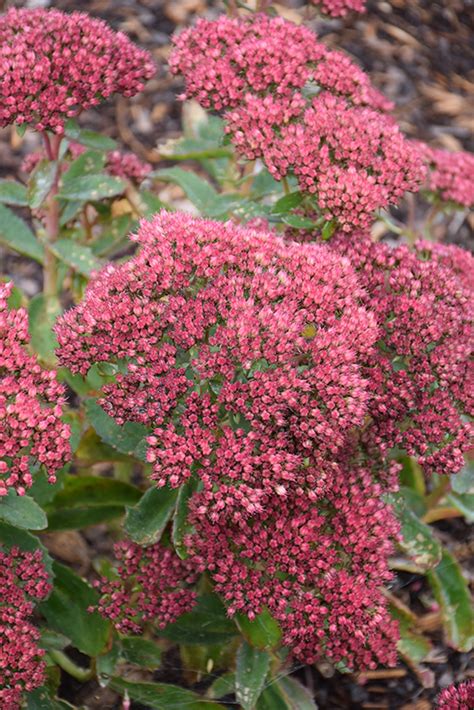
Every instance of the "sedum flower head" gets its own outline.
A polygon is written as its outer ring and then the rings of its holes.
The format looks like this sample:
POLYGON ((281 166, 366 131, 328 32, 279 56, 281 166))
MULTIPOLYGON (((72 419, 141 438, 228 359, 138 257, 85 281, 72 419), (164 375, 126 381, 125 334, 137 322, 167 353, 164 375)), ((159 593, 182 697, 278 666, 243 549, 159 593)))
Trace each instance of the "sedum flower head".
POLYGON ((44 369, 28 351, 28 317, 25 309, 9 310, 7 300, 12 286, 0 284, 0 419, 2 423, 0 429, 0 496, 6 495, 11 488, 21 495, 32 485, 31 467, 41 463, 45 468, 50 482, 55 482, 55 472, 66 462, 69 452, 69 426, 61 421, 64 399, 64 387, 57 381, 55 372, 44 369))
POLYGON ((416 147, 420 152, 428 168, 426 187, 429 191, 435 193, 441 200, 450 201, 469 208, 474 206, 474 154, 463 151, 451 151, 433 148, 421 142, 415 142, 416 147))
POLYGON ((50 591, 47 573, 42 563, 40 551, 30 552, 23 552, 14 547, 9 551, 0 548, 0 586, 1 590, 0 609, 0 706, 12 710, 20 708, 23 694, 41 686, 44 681, 45 664, 42 659, 44 651, 38 647, 39 631, 29 622, 34 608, 34 602, 44 599, 50 591))
POLYGON ((372 442, 384 452, 393 447, 405 449, 409 455, 415 456, 426 471, 446 474, 458 472, 464 464, 463 455, 470 447, 472 426, 463 419, 474 414, 473 315, 474 257, 458 247, 419 241, 413 250, 404 245, 393 249, 385 244, 372 242, 369 235, 358 233, 350 236, 338 235, 330 243, 338 252, 348 256, 366 290, 365 305, 374 314, 381 331, 380 346, 370 366, 372 399, 369 410, 373 425, 366 431, 372 442))
POLYGON ((319 245, 286 245, 275 236, 225 224, 196 219, 184 214, 161 214, 149 222, 143 222, 136 238, 142 247, 136 256, 121 265, 108 266, 89 284, 84 301, 61 318, 57 327, 60 361, 74 372, 86 373, 95 360, 124 364, 126 372, 119 373, 114 383, 104 388, 103 408, 120 423, 134 419, 152 428, 147 455, 158 485, 180 486, 197 470, 203 482, 229 486, 226 508, 244 509, 249 514, 260 508, 267 493, 310 490, 316 498, 331 461, 343 446, 350 431, 364 421, 368 392, 360 366, 378 335, 372 317, 357 303, 358 283, 347 261, 319 245))
POLYGON ((10 8, 0 19, 0 126, 30 124, 38 131, 49 130, 62 134, 65 121, 116 93, 129 97, 134 95, 142 89, 144 81, 150 78, 155 70, 150 54, 137 47, 121 32, 116 33, 103 21, 79 12, 68 14, 55 10, 10 8))
POLYGON ((226 504, 228 490, 209 491, 197 494, 191 503, 191 521, 195 529, 187 541, 197 563, 208 569, 216 589, 225 600, 231 614, 244 613, 252 619, 266 608, 279 621, 284 641, 296 658, 308 663, 323 659, 335 664, 342 663, 351 668, 373 668, 379 663, 393 665, 396 661, 397 623, 391 619, 380 587, 391 579, 387 558, 392 551, 391 539, 398 535, 398 525, 390 507, 381 501, 381 493, 390 486, 376 482, 372 471, 349 460, 333 466, 322 496, 315 504, 309 496, 289 495, 267 495, 262 509, 247 519, 230 519, 224 510, 218 520, 205 514, 209 495, 226 504))
MULTIPOLYGON (((391 509, 382 499, 381 494, 396 487, 393 469, 372 470, 357 447, 357 431, 365 424, 370 398, 370 379, 362 373, 375 354, 374 346, 381 332, 360 302, 365 296, 347 259, 324 246, 287 244, 275 235, 180 214, 162 214, 141 225, 136 238, 142 248, 125 263, 106 266, 89 285, 83 302, 65 314, 57 326, 60 362, 83 375, 96 360, 117 365, 116 380, 103 388, 102 406, 119 424, 134 420, 150 426, 147 456, 156 485, 176 487, 195 476, 200 484, 190 503, 192 531, 185 541, 191 555, 188 569, 161 547, 156 548, 160 566, 163 554, 169 568, 186 572, 207 570, 232 613, 243 612, 254 618, 265 607, 279 620, 285 642, 299 659, 326 658, 352 666, 371 667, 378 662, 393 663, 398 628, 390 619, 379 586, 389 579, 387 559, 398 530, 391 509)), ((134 584, 136 549, 128 543, 117 551, 122 562, 121 580, 106 589, 103 609, 121 628, 138 629, 142 618, 133 618, 127 589, 144 589, 148 619, 164 625, 179 612, 177 605, 167 617, 167 581, 159 571, 149 577, 151 547, 144 552, 142 582, 134 584), (122 565, 130 554, 130 570, 122 565)))
POLYGON ((158 543, 145 548, 130 541, 121 541, 114 546, 115 556, 118 562, 117 579, 111 580, 104 579, 98 583, 102 596, 97 610, 105 617, 109 618, 121 633, 140 633, 144 623, 152 622, 160 629, 175 621, 179 616, 191 610, 195 603, 197 594, 189 587, 197 581, 196 566, 190 561, 181 559, 171 550, 158 543))
POLYGON ((314 4, 318 6, 323 13, 333 17, 343 17, 352 11, 361 13, 366 11, 366 6, 365 0, 311 0, 314 4))
POLYGON ((452 685, 442 691, 438 696, 436 706, 437 710, 471 710, 474 706, 474 680, 469 680, 465 682, 457 685, 452 685))
POLYGON ((185 75, 186 96, 196 98, 202 106, 225 111, 227 128, 238 151, 248 159, 261 158, 276 180, 291 174, 296 176, 301 190, 312 194, 328 220, 336 218, 344 230, 370 225, 374 211, 399 199, 406 190, 416 191, 426 171, 417 148, 404 138, 395 122, 387 113, 392 106, 371 84, 368 76, 343 53, 327 49, 310 30, 278 18, 257 15, 250 20, 225 18, 212 22, 202 20, 175 38, 176 47, 170 61, 171 71, 185 75))

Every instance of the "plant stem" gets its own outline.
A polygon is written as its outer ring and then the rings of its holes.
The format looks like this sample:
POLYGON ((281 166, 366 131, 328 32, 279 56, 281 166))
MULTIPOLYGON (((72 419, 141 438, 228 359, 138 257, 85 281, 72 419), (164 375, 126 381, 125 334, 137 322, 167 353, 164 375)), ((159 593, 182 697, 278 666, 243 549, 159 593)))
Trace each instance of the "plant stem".
POLYGON ((63 652, 55 649, 51 650, 49 650, 49 654, 54 662, 68 674, 80 682, 85 682, 93 677, 93 671, 90 667, 88 670, 77 665, 63 652))
POLYGON ((282 177, 282 180, 281 180, 284 191, 286 195, 290 194, 290 188, 286 177, 282 177))
MULTIPOLYGON (((44 271, 44 293, 46 297, 57 297, 57 261, 56 257, 49 247, 50 244, 57 240, 59 233, 59 204, 56 198, 58 191, 58 187, 60 172, 60 167, 58 163, 53 184, 45 202, 45 211, 46 209, 45 224, 47 242, 45 246, 44 271)), ((44 131, 43 136, 46 154, 50 161, 58 161, 61 136, 50 136, 44 131)))
POLYGON ((450 488, 450 484, 449 477, 445 477, 447 478, 442 479, 438 485, 426 498, 426 503, 428 510, 434 508, 439 501, 443 498, 445 494, 450 488))
POLYGON ((448 506, 439 506, 441 507, 434 508, 430 510, 421 518, 422 522, 426 523, 430 523, 445 519, 458 517, 462 517, 462 513, 455 508, 448 506))

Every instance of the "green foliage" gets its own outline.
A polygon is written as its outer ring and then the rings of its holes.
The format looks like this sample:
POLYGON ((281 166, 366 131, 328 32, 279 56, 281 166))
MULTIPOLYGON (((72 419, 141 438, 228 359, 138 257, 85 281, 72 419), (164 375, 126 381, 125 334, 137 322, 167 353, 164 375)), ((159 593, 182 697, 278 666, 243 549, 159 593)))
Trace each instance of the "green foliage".
POLYGON ((115 677, 110 680, 109 686, 114 690, 123 694, 127 693, 130 698, 135 701, 141 703, 154 710, 182 710, 184 707, 187 710, 224 710, 223 706, 210 700, 206 700, 198 695, 181 687, 162 683, 139 683, 128 681, 122 678, 115 677))
POLYGON ((37 354, 46 362, 50 362, 54 361, 54 352, 57 346, 57 340, 53 330, 56 319, 61 312, 61 306, 59 300, 55 297, 48 297, 42 294, 39 294, 30 301, 28 312, 29 318, 29 330, 32 346, 37 354))
POLYGON ((210 645, 232 640, 238 633, 236 626, 228 616, 225 608, 217 595, 208 593, 199 598, 195 607, 189 612, 183 615, 174 623, 170 624, 160 631, 159 635, 177 643, 210 645))
POLYGON ((10 209, 0 203, 0 242, 17 252, 40 263, 43 263, 44 251, 42 246, 33 233, 24 221, 13 213, 10 209))
POLYGON ((29 180, 27 194, 28 203, 31 209, 36 209, 40 208, 48 195, 55 181, 58 169, 58 164, 54 161, 45 160, 40 161, 32 173, 29 180))
POLYGON ((94 476, 66 476, 63 487, 46 507, 48 518, 48 530, 80 529, 117 518, 125 513, 125 506, 134 504, 142 497, 139 489, 127 483, 113 479, 94 476))
POLYGON ((54 581, 54 588, 48 599, 39 605, 39 609, 52 629, 66 635, 77 649, 86 654, 94 657, 101 653, 107 641, 110 631, 110 624, 96 612, 91 612, 90 608, 97 604, 99 597, 98 593, 86 582, 69 568, 55 561, 53 565, 54 581))
POLYGON ((158 541, 173 513, 176 503, 178 491, 166 486, 158 489, 153 487, 148 489, 136 506, 128 508, 124 526, 126 533, 133 541, 143 545, 148 545, 158 541))
POLYGON ((455 559, 447 550, 443 549, 441 560, 437 567, 428 573, 428 580, 442 612, 444 630, 449 644, 458 650, 467 652, 473 649, 474 641, 474 612, 471 597, 467 583, 463 576, 460 566, 455 559))
POLYGON ((267 609, 264 609, 255 619, 251 620, 246 616, 242 614, 236 614, 235 619, 240 631, 245 639, 253 646, 258 649, 267 650, 276 648, 279 644, 281 640, 282 633, 278 623, 271 615, 267 609))
POLYGON ((428 525, 424 524, 410 508, 402 495, 398 494, 391 497, 395 512, 401 524, 401 531, 402 539, 399 543, 401 548, 420 570, 425 571, 432 569, 440 562, 442 554, 441 546, 428 525))
POLYGON ((0 498, 0 520, 16 527, 28 530, 41 530, 47 527, 47 519, 45 514, 41 507, 30 497, 26 495, 22 496, 17 495, 12 489, 7 496, 0 498))
POLYGON ((0 179, 0 203, 19 206, 28 206, 28 201, 27 188, 20 183, 13 180, 0 179))
POLYGON ((235 690, 236 696, 238 701, 245 710, 252 710, 264 687, 265 682, 270 666, 270 657, 268 653, 255 648, 244 641, 241 645, 237 653, 236 663, 235 690))

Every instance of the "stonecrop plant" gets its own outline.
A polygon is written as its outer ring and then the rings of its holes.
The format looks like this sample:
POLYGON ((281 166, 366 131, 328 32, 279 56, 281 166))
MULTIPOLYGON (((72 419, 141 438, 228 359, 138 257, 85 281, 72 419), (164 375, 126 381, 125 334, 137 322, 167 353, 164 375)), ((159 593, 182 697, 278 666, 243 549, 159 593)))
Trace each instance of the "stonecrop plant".
MULTIPOLYGON (((473 477, 465 458, 472 446, 474 259, 465 249, 435 240, 438 227, 474 203, 473 155, 445 151, 405 137, 391 112, 393 107, 348 55, 328 48, 310 28, 276 16, 278 10, 260 2, 256 14, 229 2, 229 16, 198 20, 175 37, 169 71, 183 77, 185 99, 191 108, 183 136, 158 147, 166 166, 158 169, 87 126, 88 113, 115 94, 132 98, 155 73, 152 56, 101 21, 79 12, 67 14, 54 9, 11 9, 0 16, 0 125, 30 137, 17 180, 0 179, 0 241, 4 248, 36 262, 43 289, 29 300, 16 283, 14 269, 0 281, 0 703, 7 710, 68 710, 88 687, 151 708, 305 710, 318 707, 295 673, 303 664, 330 673, 363 673, 404 662, 428 688, 433 615, 447 644, 459 653, 472 650, 474 620, 466 577, 436 523, 473 518, 473 477), (97 545, 80 570, 61 554, 68 534, 97 545), (400 594, 407 571, 423 586, 416 615, 400 594), (163 185, 171 183, 185 195, 186 213, 162 201, 163 185), (165 669, 176 662, 180 682, 170 683, 165 669)), ((439 693, 438 708, 470 708, 472 684, 462 683, 439 693)), ((362 1, 322 0, 317 9, 334 17, 366 10, 362 1)))

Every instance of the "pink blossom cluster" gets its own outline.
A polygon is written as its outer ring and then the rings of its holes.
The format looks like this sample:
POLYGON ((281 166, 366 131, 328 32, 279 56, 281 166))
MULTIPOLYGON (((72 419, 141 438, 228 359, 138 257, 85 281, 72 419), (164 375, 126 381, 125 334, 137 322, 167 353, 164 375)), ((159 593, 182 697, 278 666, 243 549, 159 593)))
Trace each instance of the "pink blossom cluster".
POLYGON ((272 495, 266 496, 264 508, 245 520, 228 520, 224 513, 217 522, 202 513, 202 502, 207 503, 204 494, 197 494, 191 504, 191 519, 195 531, 187 540, 197 563, 208 569, 216 589, 224 599, 231 615, 240 611, 252 619, 266 608, 279 623, 283 634, 283 641, 297 658, 308 664, 324 658, 335 664, 342 663, 351 668, 375 668, 378 663, 395 665, 398 624, 392 620, 380 587, 391 579, 387 559, 393 548, 390 539, 398 535, 398 526, 390 507, 382 501, 382 493, 395 485, 393 471, 383 485, 374 481, 373 471, 348 461, 348 465, 335 463, 323 495, 315 504, 310 497, 272 495))
POLYGON ((108 265, 89 285, 84 300, 60 319, 57 328, 60 361, 74 372, 86 373, 94 361, 127 362, 127 371, 104 389, 103 408, 120 423, 132 420, 154 427, 149 440, 148 461, 153 464, 153 477, 159 485, 181 486, 196 469, 210 491, 218 481, 222 500, 213 499, 213 505, 241 515, 259 510, 267 494, 285 495, 290 488, 318 496, 326 474, 353 428, 363 423, 368 399, 367 384, 360 371, 379 334, 371 316, 357 302, 360 289, 350 265, 319 245, 284 245, 283 240, 236 226, 194 219, 184 214, 162 214, 142 224, 136 238, 143 247, 134 258, 121 265, 108 265))
POLYGON ((184 613, 191 610, 196 600, 196 593, 189 587, 197 581, 196 566, 192 562, 180 559, 174 551, 158 543, 145 548, 130 541, 121 541, 114 546, 115 556, 119 563, 117 571, 118 578, 113 580, 103 579, 98 583, 102 596, 97 610, 105 617, 109 618, 121 633, 139 633, 144 623, 151 622, 160 629, 171 623, 184 613))
POLYGON ((0 19, 0 126, 29 124, 39 131, 49 130, 62 134, 65 121, 116 93, 131 97, 142 89, 144 82, 154 74, 154 64, 148 52, 137 47, 122 33, 116 33, 104 22, 79 12, 68 14, 55 10, 10 8, 0 19))
POLYGON ((428 166, 427 189, 439 196, 442 200, 455 202, 466 207, 474 207, 474 154, 463 151, 451 151, 433 148, 421 142, 416 142, 415 145, 428 166))
POLYGON ((313 3, 321 7, 323 13, 333 17, 339 17, 347 15, 351 11, 363 13, 366 9, 365 4, 365 0, 312 0, 313 3))
MULTIPOLYGON (((372 667, 378 661, 393 662, 397 628, 389 619, 380 587, 388 578, 387 558, 397 529, 390 507, 381 501, 381 493, 394 488, 393 471, 371 471, 357 459, 355 430, 363 425, 370 397, 369 380, 361 374, 379 335, 372 316, 360 304, 363 295, 349 262, 322 245, 285 244, 279 237, 227 224, 196 219, 188 215, 162 213, 149 222, 142 222, 136 238, 142 248, 128 262, 106 266, 89 284, 83 302, 65 314, 57 325, 60 361, 74 372, 85 374, 95 361, 122 364, 114 383, 104 386, 102 406, 117 422, 138 421, 152 428, 147 455, 157 485, 179 486, 193 476, 200 478, 201 489, 191 503, 194 532, 188 539, 194 569, 207 569, 232 612, 243 611, 254 617, 266 606, 282 624, 285 641, 300 659, 324 657, 372 667)), ((126 581, 109 590, 117 597, 102 604, 119 624, 131 617, 126 581)), ((151 611, 162 624, 161 598, 163 583, 147 562, 143 568, 147 586, 157 580, 150 595, 151 611)))
POLYGON ((145 180, 152 170, 151 164, 143 161, 133 152, 127 151, 114 150, 109 152, 107 156, 106 170, 112 175, 123 179, 127 179, 139 184, 145 180))
POLYGON ((175 38, 175 49, 170 60, 171 72, 184 74, 186 85, 186 96, 196 98, 202 106, 225 111, 227 128, 239 153, 250 159, 261 158, 276 180, 291 174, 296 175, 301 190, 313 194, 319 207, 329 219, 336 218, 344 230, 370 225, 374 211, 395 201, 407 190, 416 191, 426 172, 419 150, 403 137, 394 120, 385 113, 393 106, 371 85, 368 76, 343 53, 330 50, 322 44, 310 30, 278 18, 258 15, 248 19, 220 18, 214 22, 202 20, 175 38))
POLYGON ((426 471, 442 474, 457 473, 463 465, 463 453, 469 449, 472 438, 472 427, 463 418, 474 414, 474 371, 472 359, 474 337, 473 316, 474 257, 459 247, 420 242, 412 249, 405 245, 393 249, 385 244, 371 242, 370 235, 358 233, 351 236, 337 235, 331 242, 332 248, 349 257, 366 291, 364 303, 374 315, 381 329, 380 346, 374 359, 369 363, 370 383, 373 398, 369 407, 372 424, 365 432, 371 441, 384 452, 393 447, 402 448, 417 459, 426 471))
POLYGON ((21 708, 23 693, 33 690, 43 684, 45 665, 42 659, 44 651, 38 647, 39 631, 29 622, 34 606, 33 601, 43 600, 51 590, 43 563, 40 551, 26 552, 13 548, 8 551, 0 548, 0 586, 1 590, 0 611, 0 707, 10 710, 15 710, 21 708))
POLYGON ((437 699, 437 710, 472 710, 474 707, 474 680, 469 680, 465 682, 457 685, 452 685, 442 691, 437 699))
POLYGON ((9 489, 15 489, 20 496, 32 485, 31 466, 41 464, 45 467, 50 483, 55 482, 55 472, 66 462, 69 452, 69 426, 61 421, 64 399, 64 388, 56 379, 55 372, 44 369, 28 351, 28 317, 25 309, 9 310, 7 300, 11 290, 11 285, 0 284, 0 420, 2 424, 0 428, 0 496, 8 495, 9 489))

